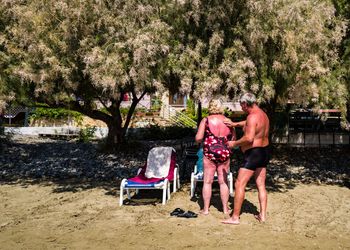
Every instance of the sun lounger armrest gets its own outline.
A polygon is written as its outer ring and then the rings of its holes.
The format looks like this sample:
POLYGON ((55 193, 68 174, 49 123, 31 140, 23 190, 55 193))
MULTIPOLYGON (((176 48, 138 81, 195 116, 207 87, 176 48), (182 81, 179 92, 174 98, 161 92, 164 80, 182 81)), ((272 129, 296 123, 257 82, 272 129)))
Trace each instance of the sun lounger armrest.
POLYGON ((193 172, 196 174, 197 172, 197 165, 195 165, 194 168, 193 172))

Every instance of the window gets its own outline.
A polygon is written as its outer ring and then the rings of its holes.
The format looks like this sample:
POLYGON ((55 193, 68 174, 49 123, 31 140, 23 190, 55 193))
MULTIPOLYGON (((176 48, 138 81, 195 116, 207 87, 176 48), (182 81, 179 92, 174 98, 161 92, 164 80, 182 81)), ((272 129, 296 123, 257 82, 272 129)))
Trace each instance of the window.
POLYGON ((169 97, 169 105, 178 106, 184 106, 185 104, 185 96, 178 93, 176 94, 170 94, 169 97))

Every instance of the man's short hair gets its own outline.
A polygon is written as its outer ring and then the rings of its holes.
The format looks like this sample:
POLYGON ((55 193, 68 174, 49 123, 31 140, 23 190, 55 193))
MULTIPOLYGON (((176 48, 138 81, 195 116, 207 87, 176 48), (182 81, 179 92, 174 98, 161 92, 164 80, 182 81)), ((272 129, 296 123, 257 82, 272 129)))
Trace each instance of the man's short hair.
POLYGON ((240 98, 240 103, 245 103, 249 106, 252 106, 255 102, 256 104, 256 98, 254 94, 250 93, 245 93, 241 95, 240 98))

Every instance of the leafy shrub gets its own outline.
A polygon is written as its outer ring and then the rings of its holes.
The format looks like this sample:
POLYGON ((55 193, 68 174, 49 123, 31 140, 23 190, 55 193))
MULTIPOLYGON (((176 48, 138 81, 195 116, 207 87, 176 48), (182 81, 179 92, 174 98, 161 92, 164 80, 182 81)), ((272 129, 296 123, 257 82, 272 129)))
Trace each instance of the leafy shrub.
MULTIPOLYGON (((202 108, 202 118, 204 118, 208 116, 209 114, 208 109, 206 108, 202 108)), ((190 118, 195 121, 197 121, 197 114, 193 115, 194 114, 188 113, 186 111, 186 115, 190 118)))
POLYGON ((192 99, 188 99, 186 103, 186 111, 187 115, 192 116, 190 117, 195 117, 196 115, 196 108, 195 103, 192 99))
POLYGON ((162 105, 162 101, 158 98, 154 98, 156 99, 152 99, 151 102, 151 110, 154 111, 158 111, 160 110, 162 105))
POLYGON ((30 120, 43 119, 64 119, 70 117, 71 117, 78 123, 80 123, 83 119, 83 115, 80 113, 76 111, 69 110, 61 108, 60 108, 39 107, 34 110, 30 116, 30 120))
POLYGON ((79 139, 77 139, 81 142, 87 142, 91 140, 94 136, 95 131, 96 133, 97 128, 95 126, 91 127, 87 126, 89 127, 83 128, 81 129, 79 133, 79 139))

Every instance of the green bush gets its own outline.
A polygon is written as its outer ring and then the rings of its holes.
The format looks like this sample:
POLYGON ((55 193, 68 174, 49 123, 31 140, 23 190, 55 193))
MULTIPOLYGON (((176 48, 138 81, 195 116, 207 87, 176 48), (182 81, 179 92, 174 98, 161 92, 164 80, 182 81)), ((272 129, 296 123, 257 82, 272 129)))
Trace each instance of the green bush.
POLYGON ((96 133, 97 128, 95 126, 91 127, 87 126, 89 127, 83 128, 79 131, 79 136, 78 141, 83 142, 89 142, 94 136, 95 131, 96 133))
MULTIPOLYGON (((189 113, 186 111, 185 110, 186 115, 190 118, 195 121, 197 121, 197 114, 189 113)), ((204 118, 208 116, 209 114, 208 109, 206 108, 202 108, 202 118, 204 118)))
POLYGON ((81 122, 83 119, 83 115, 80 113, 76 111, 69 110, 61 108, 37 107, 30 115, 30 120, 43 119, 65 119, 69 117, 73 118, 77 123, 81 122))
POLYGON ((154 98, 156 99, 152 99, 151 102, 151 110, 154 111, 160 111, 162 105, 162 101, 158 98, 154 98))
POLYGON ((192 117, 196 117, 196 108, 195 103, 192 99, 188 99, 186 103, 186 112, 188 116, 192 117))

